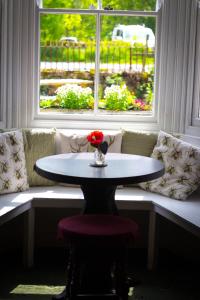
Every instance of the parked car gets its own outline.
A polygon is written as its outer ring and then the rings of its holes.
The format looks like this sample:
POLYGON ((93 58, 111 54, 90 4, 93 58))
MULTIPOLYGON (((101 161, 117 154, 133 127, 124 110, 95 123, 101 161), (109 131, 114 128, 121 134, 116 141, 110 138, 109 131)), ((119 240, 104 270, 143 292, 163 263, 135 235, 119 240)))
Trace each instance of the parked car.
POLYGON ((155 46, 155 36, 152 30, 152 29, 149 28, 141 25, 121 25, 119 24, 113 29, 112 38, 113 41, 119 40, 129 42, 133 45, 136 43, 140 43, 144 45, 146 45, 151 48, 154 48, 155 46))
POLYGON ((78 41, 76 37, 63 37, 59 40, 64 42, 65 41, 70 42, 77 43, 78 41))

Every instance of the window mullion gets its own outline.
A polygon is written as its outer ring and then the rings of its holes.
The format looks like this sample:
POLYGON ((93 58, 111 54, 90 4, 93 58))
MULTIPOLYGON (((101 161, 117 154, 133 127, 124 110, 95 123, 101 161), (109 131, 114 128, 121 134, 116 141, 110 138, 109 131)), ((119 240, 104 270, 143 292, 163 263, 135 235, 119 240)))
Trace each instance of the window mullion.
POLYGON ((95 75, 94 92, 94 100, 95 98, 94 105, 94 113, 97 114, 98 108, 98 99, 99 87, 99 83, 100 75, 99 77, 100 65, 100 42, 101 30, 100 25, 101 17, 99 13, 97 13, 96 18, 96 43, 95 60, 95 75))
POLYGON ((98 9, 102 9, 102 1, 100 0, 98 0, 98 9))
POLYGON ((83 14, 88 15, 99 14, 103 15, 120 16, 127 16, 146 17, 156 17, 158 14, 158 12, 154 11, 138 11, 126 10, 128 11, 120 10, 114 10, 94 9, 80 9, 68 8, 70 9, 64 8, 41 8, 40 6, 39 11, 40 13, 47 14, 83 14))

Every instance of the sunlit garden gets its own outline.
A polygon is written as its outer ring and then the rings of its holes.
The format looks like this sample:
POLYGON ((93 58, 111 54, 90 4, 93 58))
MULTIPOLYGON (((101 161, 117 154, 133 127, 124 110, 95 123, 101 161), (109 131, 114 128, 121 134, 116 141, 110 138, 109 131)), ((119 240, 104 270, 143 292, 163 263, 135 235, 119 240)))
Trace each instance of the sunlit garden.
MULTIPOLYGON (((68 113, 77 111, 82 112, 93 112, 95 108, 100 112, 111 113, 124 112, 151 112, 154 98, 155 40, 155 17, 133 16, 101 15, 100 41, 97 46, 96 29, 96 20, 95 13, 90 15, 84 14, 68 14, 63 12, 63 14, 40 14, 41 23, 40 58, 40 100, 39 104, 41 112, 61 112, 68 113)), ((57 1, 57 7, 74 9, 74 1, 61 1, 43 0, 43 7, 48 8, 54 7, 57 1)), ((119 0, 114 0, 111 5, 116 5, 117 9, 121 9, 119 0)), ((132 9, 132 1, 127 1, 125 9, 132 9)), ((155 0, 150 8, 151 1, 148 1, 148 10, 154 9, 155 0)), ((139 1, 135 1, 134 5, 138 5, 139 10, 139 1)), ((87 0, 89 9, 91 3, 87 0)), ((84 8, 88 5, 84 1, 84 8)))

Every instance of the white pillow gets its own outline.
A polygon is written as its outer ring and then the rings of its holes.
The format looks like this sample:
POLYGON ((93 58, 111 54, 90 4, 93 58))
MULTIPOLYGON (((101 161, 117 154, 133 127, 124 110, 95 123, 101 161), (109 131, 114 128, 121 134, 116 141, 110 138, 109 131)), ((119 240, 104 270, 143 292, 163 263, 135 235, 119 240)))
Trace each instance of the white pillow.
POLYGON ((0 134, 0 194, 4 194, 9 193, 23 191, 29 188, 27 177, 25 158, 22 132, 18 131, 13 131, 9 132, 0 134))
MULTIPOLYGON (((57 129, 56 132, 56 153, 58 154, 67 153, 74 152, 72 153, 83 152, 91 152, 95 150, 95 148, 91 146, 87 139, 87 135, 92 131, 90 130, 73 130, 57 129)), ((122 134, 122 132, 110 131, 109 132, 103 131, 104 135, 104 141, 107 141, 109 146, 108 151, 108 152, 119 153, 121 152, 122 134)), ((76 185, 60 183, 60 185, 69 186, 78 186, 76 185)), ((119 189, 123 186, 118 186, 119 189)))
POLYGON ((180 200, 184 200, 193 192, 197 189, 200 184, 200 149, 192 145, 174 137, 164 132, 160 131, 156 145, 151 156, 156 159, 160 160, 164 163, 165 167, 165 174, 161 177, 155 180, 139 184, 143 189, 158 193, 176 199, 180 200))
MULTIPOLYGON (((63 130, 57 130, 56 135, 56 153, 58 154, 63 153, 67 153, 74 152, 72 153, 85 152, 89 152, 94 151, 94 149, 87 140, 87 135, 92 131, 80 131, 74 132, 63 130)), ((122 136, 122 132, 104 132, 104 141, 107 141, 109 146, 108 151, 109 152, 116 153, 120 153, 121 151, 122 136)))

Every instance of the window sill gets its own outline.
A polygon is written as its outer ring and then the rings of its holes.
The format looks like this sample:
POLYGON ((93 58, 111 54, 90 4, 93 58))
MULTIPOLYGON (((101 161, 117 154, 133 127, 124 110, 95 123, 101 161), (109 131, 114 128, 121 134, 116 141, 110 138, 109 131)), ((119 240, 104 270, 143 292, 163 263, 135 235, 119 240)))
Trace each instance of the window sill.
POLYGON ((145 116, 137 115, 133 116, 123 115, 124 116, 99 115, 97 116, 89 114, 85 115, 75 114, 77 115, 55 114, 39 113, 28 123, 29 127, 51 127, 66 128, 73 129, 71 128, 84 129, 111 129, 115 130, 125 128, 132 129, 136 130, 155 131, 159 130, 159 128, 156 118, 151 115, 145 116))

